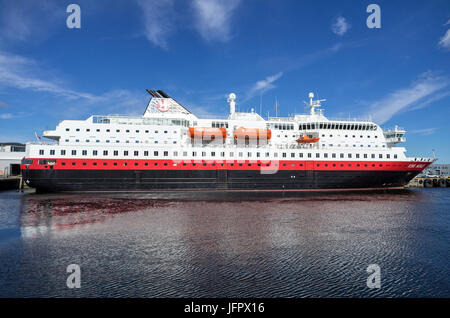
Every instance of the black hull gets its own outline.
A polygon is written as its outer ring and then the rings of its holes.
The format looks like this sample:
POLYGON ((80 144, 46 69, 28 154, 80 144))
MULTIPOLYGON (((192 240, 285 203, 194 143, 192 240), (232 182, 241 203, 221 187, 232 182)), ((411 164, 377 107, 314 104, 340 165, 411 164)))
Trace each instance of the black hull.
POLYGON ((42 192, 71 191, 287 191, 320 190, 368 189, 401 188, 406 184, 421 171, 335 171, 286 171, 280 170, 273 174, 263 174, 259 171, 245 170, 145 170, 56 170, 24 169, 22 173, 25 181, 30 186, 42 192))

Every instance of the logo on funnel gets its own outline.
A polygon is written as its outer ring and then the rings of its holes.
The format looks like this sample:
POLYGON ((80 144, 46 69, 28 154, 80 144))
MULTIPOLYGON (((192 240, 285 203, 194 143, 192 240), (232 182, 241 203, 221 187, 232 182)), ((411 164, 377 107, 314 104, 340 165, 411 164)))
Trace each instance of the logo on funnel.
POLYGON ((167 100, 163 99, 160 99, 157 104, 158 111, 159 109, 161 112, 165 112, 169 110, 170 106, 167 100))

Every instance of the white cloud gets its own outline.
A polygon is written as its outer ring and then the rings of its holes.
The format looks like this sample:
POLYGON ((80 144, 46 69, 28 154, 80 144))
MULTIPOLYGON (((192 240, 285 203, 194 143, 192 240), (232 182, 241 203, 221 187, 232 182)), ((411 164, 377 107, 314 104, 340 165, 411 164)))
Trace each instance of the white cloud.
POLYGON ((276 87, 273 83, 279 79, 283 74, 283 72, 279 72, 279 73, 269 76, 262 80, 257 81, 251 88, 249 91, 245 100, 251 99, 251 98, 255 96, 263 93, 276 87))
POLYGON ((449 82, 445 79, 433 76, 428 73, 425 73, 409 87, 395 91, 378 101, 371 104, 371 111, 372 119, 376 122, 382 124, 386 122, 398 113, 404 110, 412 109, 416 103, 448 86, 449 82))
POLYGON ((445 27, 445 25, 449 25, 450 23, 450 18, 444 25, 445 27))
POLYGON ((173 8, 174 2, 173 0, 136 0, 141 9, 144 17, 145 33, 146 38, 155 45, 167 50, 168 47, 167 38, 173 29, 175 20, 173 8))
POLYGON ((432 128, 427 128, 414 130, 408 131, 409 134, 413 134, 430 135, 432 134, 438 129, 434 127, 432 128))
POLYGON ((40 1, 28 0, 0 1, 0 40, 3 42, 16 42, 33 41, 46 35, 56 29, 56 25, 60 23, 60 20, 64 21, 65 10, 60 8, 60 3, 53 0, 46 0, 40 1))
POLYGON ((201 36, 208 41, 214 41, 225 42, 229 41, 231 37, 230 34, 232 13, 240 3, 240 0, 194 0, 192 4, 197 16, 196 23, 196 27, 201 36))
POLYGON ((145 108, 145 104, 144 93, 138 94, 125 90, 113 90, 100 94, 93 94, 88 92, 80 91, 64 87, 61 80, 54 80, 44 79, 40 77, 42 73, 46 73, 39 67, 35 61, 21 56, 8 54, 0 51, 0 87, 6 87, 49 94, 54 97, 64 98, 65 111, 74 116, 81 114, 90 109, 100 108, 104 111, 109 112, 116 111, 127 114, 137 114, 145 108))
POLYGON ((9 119, 13 118, 13 115, 10 113, 2 113, 4 114, 0 114, 0 119, 9 119))
POLYGON ((350 28, 351 26, 346 20, 344 17, 340 16, 340 18, 339 16, 334 24, 332 24, 332 32, 340 36, 344 35, 350 28))
POLYGON ((446 49, 449 49, 450 51, 450 29, 448 29, 444 36, 440 38, 439 45, 440 46, 446 49))
POLYGON ((48 80, 44 80, 36 77, 33 70, 35 70, 37 66, 33 60, 25 58, 21 56, 8 54, 6 53, 0 52, 0 85, 5 86, 36 91, 46 92, 72 99, 84 98, 90 100, 95 100, 95 96, 91 94, 63 88, 56 83, 48 80))

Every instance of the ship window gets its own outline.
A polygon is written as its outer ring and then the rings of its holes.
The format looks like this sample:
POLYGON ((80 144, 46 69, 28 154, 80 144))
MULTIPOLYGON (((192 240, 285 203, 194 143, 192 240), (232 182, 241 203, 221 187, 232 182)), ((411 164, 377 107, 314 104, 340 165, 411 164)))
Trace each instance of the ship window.
POLYGON ((76 142, 79 142, 79 139, 76 139, 76 142))
POLYGON ((99 141, 101 140, 96 140, 97 143, 101 142, 99 141))
POLYGON ((136 166, 138 166, 138 163, 136 162, 133 164, 136 166))
POLYGON ((81 130, 78 128, 75 130, 78 132, 81 130))
POLYGON ((145 130, 145 133, 149 133, 149 130, 145 130))
POLYGON ((100 129, 96 129, 96 132, 100 132, 100 129))
POLYGON ((107 129, 106 132, 110 132, 110 129, 107 129))
POLYGON ((66 155, 66 150, 61 150, 61 155, 66 155))
POLYGON ((230 152, 229 156, 230 154, 230 157, 234 157, 234 152, 230 152))
POLYGON ((118 151, 116 150, 114 150, 113 153, 114 156, 118 156, 118 151))
POLYGON ((159 163, 154 163, 154 166, 157 166, 158 164, 159 163))
POLYGON ((97 154, 97 150, 93 150, 93 156, 96 156, 97 154))
POLYGON ((124 156, 128 156, 128 151, 124 151, 124 156))
POLYGON ((394 154, 394 159, 397 159, 397 154, 394 154))
POLYGON ((241 152, 239 152, 239 157, 242 157, 243 155, 243 153, 241 152))
POLYGON ((50 155, 55 155, 55 150, 50 150, 50 155))
POLYGON ((66 131, 70 131, 70 129, 68 128, 66 128, 66 131))
POLYGON ((342 152, 340 155, 340 158, 344 158, 344 154, 342 152))
POLYGON ((168 151, 164 151, 163 155, 166 156, 168 156, 168 151))
POLYGON ((252 157, 252 153, 250 152, 248 152, 247 155, 248 157, 252 157))
POLYGON ((282 157, 285 158, 286 157, 286 153, 282 153, 282 157))
POLYGON ((203 157, 206 156, 206 152, 202 152, 202 155, 203 157))
POLYGON ((299 154, 300 159, 301 158, 303 158, 303 153, 301 151, 299 154))
POLYGON ((224 157, 225 156, 225 152, 221 152, 221 157, 224 157))
POLYGON ((139 133, 139 130, 136 130, 136 133, 139 133))
POLYGON ((291 153, 291 158, 295 158, 295 153, 291 153))
POLYGON ((117 128, 116 132, 120 132, 119 128, 118 130, 117 128))
POLYGON ((75 166, 76 164, 76 162, 72 162, 72 166, 75 166))
POLYGON ((76 155, 76 150, 72 150, 72 155, 76 155))
POLYGON ((67 164, 64 162, 62 162, 62 166, 65 166, 67 164))
POLYGON ((372 159, 375 158, 375 154, 371 154, 371 157, 372 159))
POLYGON ((336 158, 336 154, 334 153, 332 153, 332 158, 336 158))
POLYGON ((123 162, 123 166, 127 166, 127 165, 126 161, 124 164, 123 162))
POLYGON ((82 155, 85 156, 87 155, 87 150, 82 150, 82 155))
POLYGON ((390 159, 390 154, 388 154, 386 155, 387 159, 390 159))
POLYGON ((131 132, 129 131, 131 130, 126 130, 127 133, 131 132))
POLYGON ((158 130, 156 130, 155 133, 158 133, 158 130))
POLYGON ((367 158, 367 154, 364 154, 364 158, 367 158))
POLYGON ((104 156, 107 156, 108 155, 108 151, 106 150, 104 150, 103 153, 104 156))
POLYGON ((349 153, 348 156, 348 158, 352 158, 352 154, 349 153))
POLYGON ((148 151, 144 151, 144 156, 148 156, 149 152, 148 151))
POLYGON ((138 156, 139 154, 139 152, 138 151, 134 151, 134 156, 138 156))
POLYGON ((192 152, 192 156, 197 156, 197 154, 194 150, 194 152, 192 152))
POLYGON ((356 158, 360 158, 360 155, 358 154, 356 154, 356 158))
POLYGON ((185 150, 183 153, 183 156, 187 156, 187 152, 185 150))
POLYGON ((383 156, 382 154, 379 154, 379 157, 380 159, 384 157, 383 156))
POLYGON ((328 154, 326 153, 324 153, 324 158, 328 158, 328 154))

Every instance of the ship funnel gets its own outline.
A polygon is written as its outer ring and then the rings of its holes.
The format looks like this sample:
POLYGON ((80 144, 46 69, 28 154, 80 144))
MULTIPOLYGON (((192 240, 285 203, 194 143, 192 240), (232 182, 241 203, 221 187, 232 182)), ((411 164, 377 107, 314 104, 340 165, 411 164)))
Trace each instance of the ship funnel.
POLYGON ((229 103, 230 109, 230 114, 234 114, 235 113, 235 109, 236 101, 235 103, 236 98, 236 94, 232 93, 230 93, 228 97, 227 102, 229 103))

